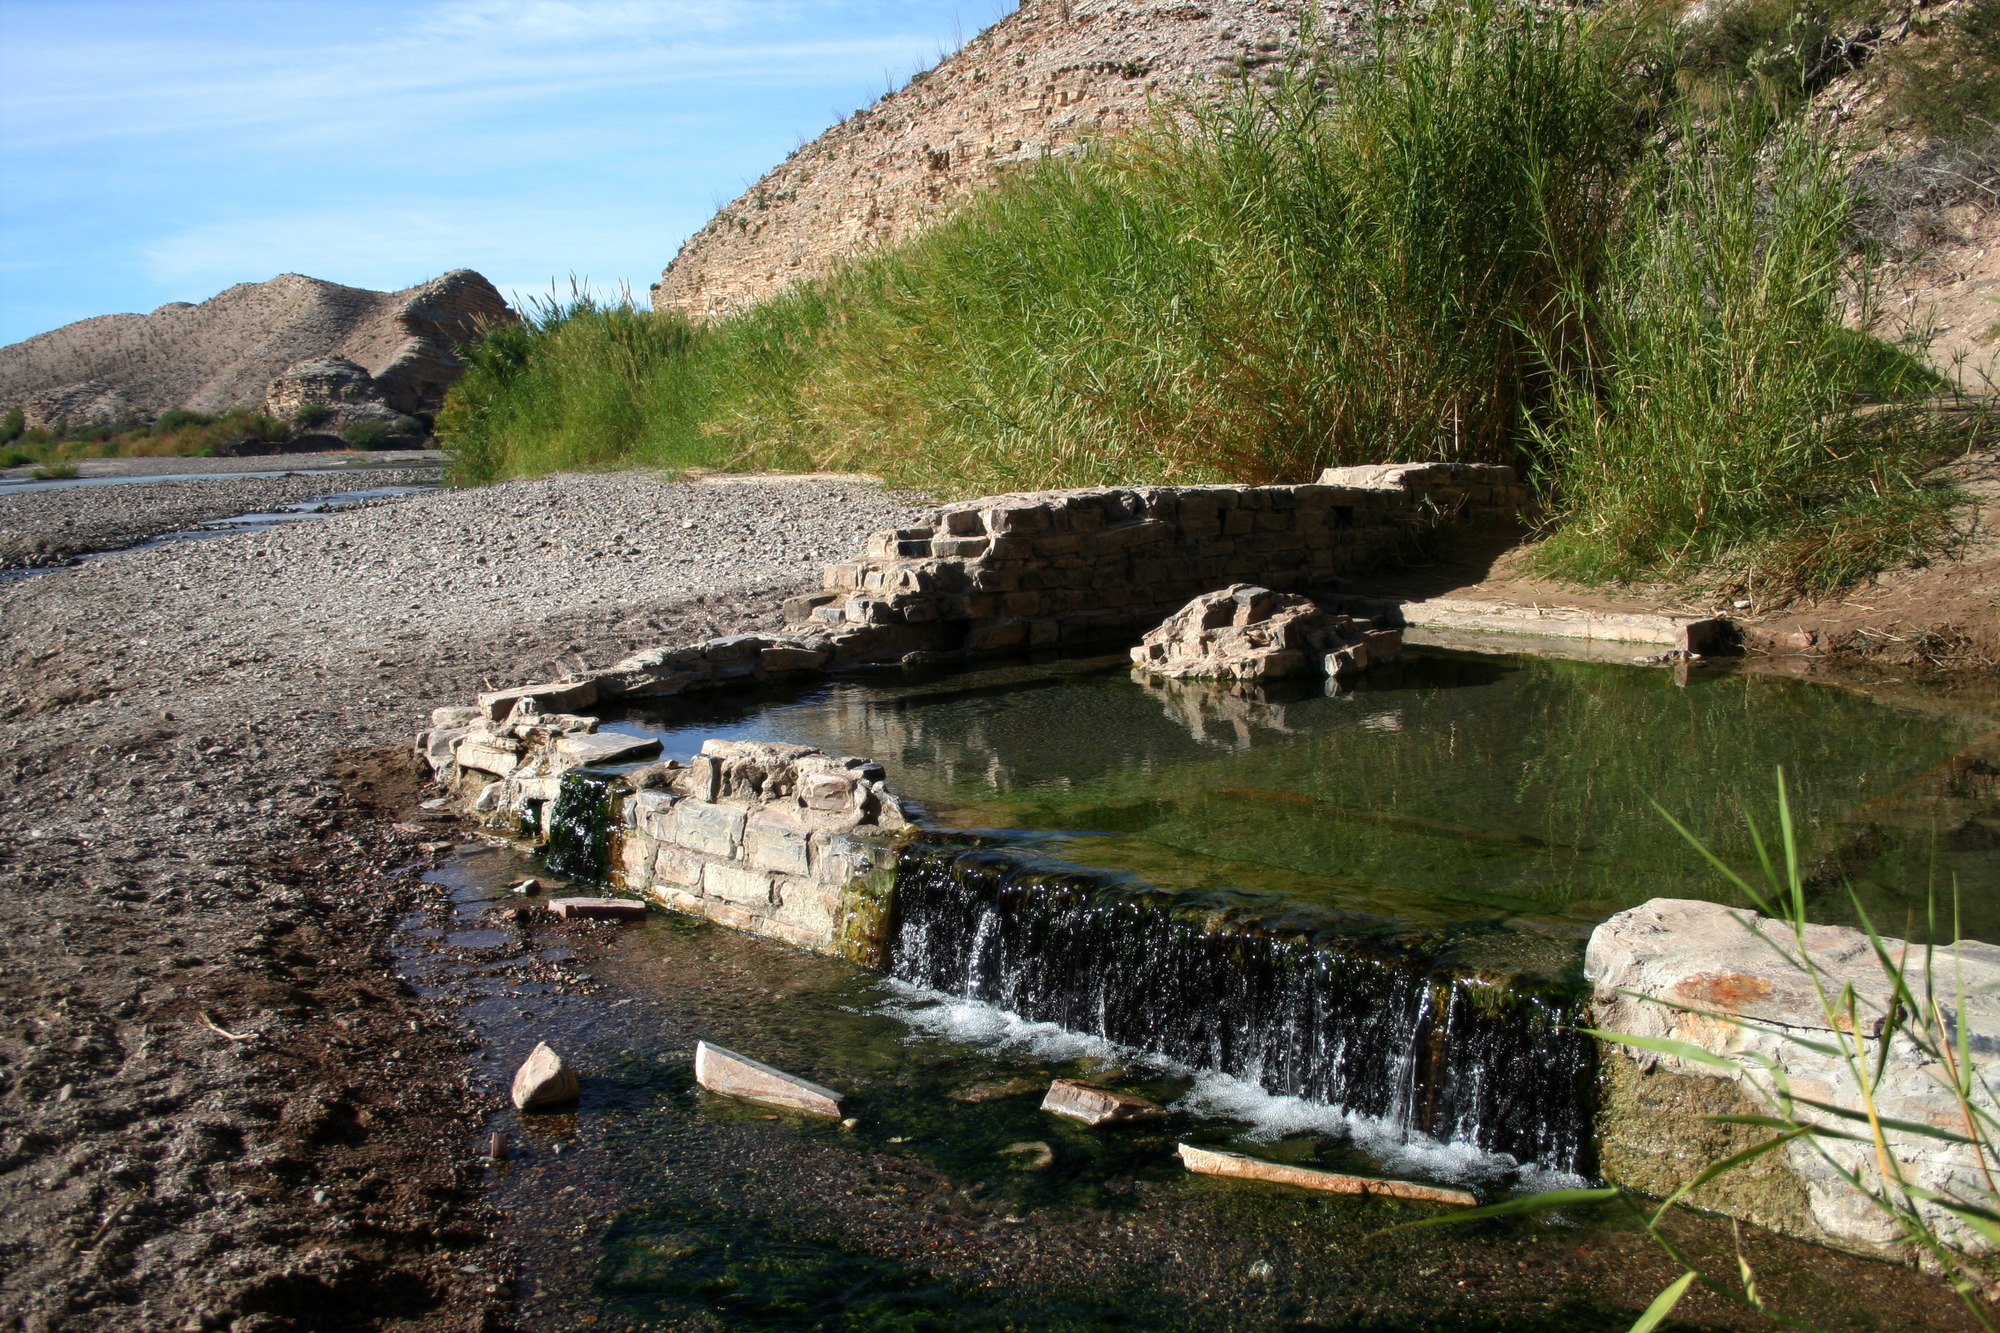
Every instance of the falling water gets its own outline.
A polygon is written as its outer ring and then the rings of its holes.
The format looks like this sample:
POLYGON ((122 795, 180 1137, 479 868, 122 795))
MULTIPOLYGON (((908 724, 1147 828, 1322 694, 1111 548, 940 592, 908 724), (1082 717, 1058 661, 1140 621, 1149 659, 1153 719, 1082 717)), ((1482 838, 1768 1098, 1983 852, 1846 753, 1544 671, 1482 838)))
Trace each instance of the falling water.
POLYGON ((563 774, 547 820, 547 837, 544 860, 550 871, 582 881, 601 883, 609 876, 612 816, 609 777, 582 770, 572 770, 563 774))
POLYGON ((1021 849, 929 841, 907 852, 898 873, 891 971, 901 980, 1258 1083, 1271 1093, 1307 1098, 1438 1140, 1465 1143, 1554 1170, 1591 1173, 1594 1048, 1577 1027, 1583 993, 1573 981, 1467 966, 1452 957, 1462 938, 1316 907, 1259 912, 1255 896, 1229 892, 1169 894, 1124 877, 1046 861, 1021 849))

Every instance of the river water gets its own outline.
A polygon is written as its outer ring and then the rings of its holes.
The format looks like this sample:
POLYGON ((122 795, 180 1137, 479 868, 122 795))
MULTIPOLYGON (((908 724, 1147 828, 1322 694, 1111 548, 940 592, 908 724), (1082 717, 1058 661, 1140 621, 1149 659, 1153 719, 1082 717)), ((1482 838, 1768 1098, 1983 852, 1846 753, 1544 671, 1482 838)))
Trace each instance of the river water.
MULTIPOLYGON (((498 1089, 536 1039, 550 1039, 584 1072, 586 1096, 575 1114, 495 1117, 517 1148, 493 1179, 519 1251, 524 1320, 530 1328, 1622 1328, 1672 1274, 1616 1211, 1565 1215, 1475 1231, 1369 1236, 1424 1209, 1186 1176, 1170 1153, 1175 1139, 1243 1149, 1283 1161, 1461 1180, 1490 1195, 1563 1183, 1591 1166, 1565 1142, 1482 1132, 1525 1116, 1423 1081, 1479 1062, 1478 1031, 1455 1046, 1435 1006, 1468 977, 1554 1004, 1574 990, 1582 937, 1604 914, 1654 895, 1715 896, 1715 875, 1663 820, 1655 801, 1731 858, 1747 850, 1742 808, 1769 804, 1774 766, 1786 764, 1825 917, 1846 913, 1844 883, 1878 916, 1907 915, 1935 867, 1958 872, 1970 919, 1993 938, 1994 831, 1951 785, 1995 724, 1984 710, 1761 678, 1427 651, 1347 692, 1252 695, 1146 687, 1101 660, 1046 661, 924 679, 899 672, 627 714, 606 725, 652 732, 684 758, 710 736, 786 739, 880 759, 940 833, 907 864, 889 978, 666 913, 628 928, 508 921, 508 880, 539 869, 520 849, 480 848, 437 871, 438 901, 403 939, 412 983, 461 998, 487 1045, 475 1065, 498 1089), (851 1130, 710 1097, 691 1083, 695 1040, 725 1045, 849 1092, 861 1124, 851 1130), (1165 1126, 1097 1133, 1039 1112, 1040 1092, 1058 1075, 1111 1081, 1171 1106, 1165 1126), (1417 1047, 1449 1053, 1431 1076, 1396 1061, 1417 1047)), ((1749 1241, 1767 1288, 1833 1328, 1958 1327, 1949 1303, 1916 1276, 1760 1235, 1749 1241)), ((1497 1050, 1485 1065, 1561 1085, 1560 1050, 1497 1050)), ((1686 1243, 1720 1256, 1728 1233, 1690 1219, 1686 1243)))

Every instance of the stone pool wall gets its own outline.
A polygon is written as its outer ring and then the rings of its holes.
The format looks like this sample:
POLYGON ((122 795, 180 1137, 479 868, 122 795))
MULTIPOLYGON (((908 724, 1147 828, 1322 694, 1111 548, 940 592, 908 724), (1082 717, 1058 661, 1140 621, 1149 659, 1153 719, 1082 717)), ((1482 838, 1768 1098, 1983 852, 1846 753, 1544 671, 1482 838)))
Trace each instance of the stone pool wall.
MULTIPOLYGON (((1610 1179, 1655 1196, 1671 1195, 1706 1167, 1771 1136, 1768 1130, 1703 1119, 1715 1115, 1771 1115, 1775 1068, 1797 1098, 1859 1113, 1864 1101, 1848 1063, 1827 1049, 1856 1039, 1868 1070, 1879 1069, 1872 1095, 1880 1117, 1963 1135, 1966 1125, 1943 1069, 1904 1035, 1881 1036, 1891 997, 1889 978, 1865 933, 1813 924, 1797 939, 1788 924, 1748 911, 1695 900, 1655 899, 1608 919, 1593 932, 1585 961, 1600 1030, 1683 1042, 1731 1062, 1729 1069, 1670 1054, 1604 1044, 1600 1127, 1601 1171, 1610 1179), (1801 949, 1817 963, 1831 998, 1851 983, 1856 999, 1854 1025, 1830 1019, 1808 973, 1792 961, 1801 949)), ((1783 1232, 1866 1252, 1895 1254, 1902 1236, 1894 1221, 1841 1178, 1842 1169, 1878 1183, 1873 1142, 1821 1137, 1817 1146, 1801 1140, 1700 1188, 1691 1203, 1783 1232)), ((1933 956, 1937 1000, 1950 1027, 1967 1029, 1971 1062, 1990 1088, 2000 1070, 2000 947, 1963 940, 1933 956)), ((1977 1148, 1892 1128, 1886 1133, 1890 1151, 1908 1183, 1977 1203, 1988 1189, 1977 1148)), ((1926 994, 1924 950, 1890 938, 1882 942, 1919 998, 1926 994)), ((1929 1208, 1941 1233, 1977 1252, 1992 1247, 1944 1211, 1929 1208)), ((1802 1105, 1800 1115, 1867 1139, 1868 1125, 1802 1105)), ((1989 1115, 2000 1111, 1985 1094, 1979 1108, 1989 1115)))
POLYGON ((1290 486, 1198 486, 1101 488, 1005 495, 944 505, 922 526, 874 533, 863 556, 827 568, 822 593, 787 603, 788 628, 885 655, 928 650, 984 652, 1138 636, 1197 595, 1242 581, 1289 593, 1334 586, 1343 575, 1366 571, 1411 553, 1418 539, 1442 526, 1522 522, 1533 513, 1533 494, 1507 466, 1431 463, 1328 469, 1317 484, 1290 486))

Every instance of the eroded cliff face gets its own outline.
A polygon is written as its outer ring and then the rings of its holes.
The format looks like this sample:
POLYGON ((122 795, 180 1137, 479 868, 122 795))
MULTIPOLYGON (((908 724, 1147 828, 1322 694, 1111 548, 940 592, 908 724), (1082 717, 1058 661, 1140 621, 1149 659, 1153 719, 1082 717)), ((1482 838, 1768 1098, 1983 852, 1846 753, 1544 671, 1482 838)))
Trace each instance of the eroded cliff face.
POLYGON ((444 391, 463 371, 456 352, 487 326, 515 318, 494 286, 473 270, 457 270, 412 288, 388 293, 349 287, 295 274, 234 286, 200 304, 172 303, 146 315, 118 314, 86 319, 0 349, 0 406, 23 408, 28 425, 149 418, 176 408, 219 414, 235 407, 259 407, 289 371, 336 361, 358 368, 368 397, 394 413, 428 412, 441 404, 444 391))
MULTIPOLYGON (((932 70, 794 152, 688 240, 652 291, 653 304, 710 319, 725 315, 829 269, 841 257, 914 234, 999 170, 1074 146, 1086 136, 1126 131, 1146 121, 1154 103, 1247 73, 1252 77, 1283 59, 1309 6, 1304 0, 1028 0, 932 70)), ((1358 3, 1319 5, 1318 32, 1327 41, 1350 41, 1359 27, 1358 3)))

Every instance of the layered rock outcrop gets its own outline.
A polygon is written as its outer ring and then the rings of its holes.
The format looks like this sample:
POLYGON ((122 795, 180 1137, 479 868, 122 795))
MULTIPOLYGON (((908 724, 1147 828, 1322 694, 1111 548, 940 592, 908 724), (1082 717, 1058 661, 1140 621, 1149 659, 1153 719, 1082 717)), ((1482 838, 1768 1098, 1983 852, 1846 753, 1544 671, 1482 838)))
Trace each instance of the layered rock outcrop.
MULTIPOLYGON (((1307 5, 1300 0, 1028 0, 932 69, 798 149, 691 237, 651 291, 654 305, 709 318, 725 315, 816 275, 861 248, 906 239, 1008 166, 1068 150, 1089 136, 1126 131, 1146 122, 1156 104, 1237 77, 1256 77, 1296 40, 1307 5)), ((1358 29, 1351 5, 1319 6, 1319 39, 1349 43, 1358 29)))
POLYGON ((415 287, 390 293, 348 287, 294 274, 235 286, 200 304, 172 303, 145 315, 117 314, 86 319, 0 349, 0 407, 20 407, 29 426, 151 418, 174 408, 217 414, 239 407, 261 408, 289 416, 301 402, 329 402, 348 415, 415 415, 434 411, 463 370, 457 351, 487 328, 515 317, 493 284, 471 270, 457 270, 415 287))

